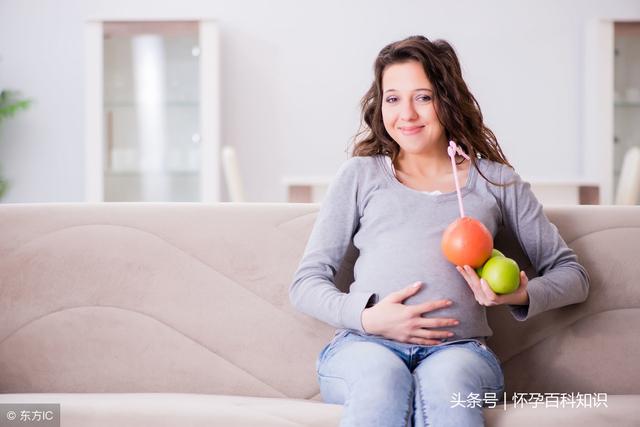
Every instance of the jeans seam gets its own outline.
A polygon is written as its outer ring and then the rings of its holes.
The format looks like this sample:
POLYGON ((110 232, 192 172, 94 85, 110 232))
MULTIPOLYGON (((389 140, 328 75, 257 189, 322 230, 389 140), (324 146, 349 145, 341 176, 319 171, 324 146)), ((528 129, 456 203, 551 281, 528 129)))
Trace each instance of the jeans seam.
POLYGON ((407 411, 404 418, 404 426, 410 426, 411 424, 412 409, 414 400, 415 387, 411 387, 407 407, 407 411))
POLYGON ((426 403, 423 399, 423 394, 422 389, 421 382, 418 377, 414 377, 415 379, 414 383, 415 383, 414 389, 418 396, 418 399, 420 403, 424 426, 426 427, 428 426, 427 417, 427 412, 426 403))

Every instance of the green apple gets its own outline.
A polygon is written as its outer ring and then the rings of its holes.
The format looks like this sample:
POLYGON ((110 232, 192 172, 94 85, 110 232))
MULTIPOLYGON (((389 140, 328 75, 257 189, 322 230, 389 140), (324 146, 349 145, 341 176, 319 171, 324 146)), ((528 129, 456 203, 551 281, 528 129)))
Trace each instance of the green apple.
MULTIPOLYGON (((492 252, 489 258, 490 259, 497 256, 502 257, 504 257, 504 254, 498 250, 496 249, 492 249, 492 252)), ((479 277, 481 277, 482 271, 484 265, 483 263, 483 266, 476 268, 476 272, 479 277)), ((488 260, 484 262, 486 263, 488 260)))
POLYGON ((508 294, 514 292, 520 286, 520 269, 516 262, 512 259, 502 256, 503 257, 498 256, 490 259, 484 264, 481 276, 488 284, 493 291, 497 294, 508 294))

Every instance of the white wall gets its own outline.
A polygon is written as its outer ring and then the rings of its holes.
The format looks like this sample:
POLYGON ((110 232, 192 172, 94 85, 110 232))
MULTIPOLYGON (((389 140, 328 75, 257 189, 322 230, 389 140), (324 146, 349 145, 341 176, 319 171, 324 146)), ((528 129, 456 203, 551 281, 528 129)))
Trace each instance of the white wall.
POLYGON ((183 19, 214 18, 220 23, 222 62, 222 143, 237 146, 249 201, 283 201, 286 193, 280 178, 286 175, 331 175, 346 157, 346 149, 359 124, 358 101, 371 83, 373 59, 385 44, 412 34, 449 39, 458 51, 469 86, 482 107, 486 122, 495 132, 508 158, 524 177, 571 179, 596 177, 599 171, 582 169, 598 161, 582 159, 584 39, 586 22, 599 18, 619 19, 640 18, 639 0, 597 1, 569 0, 519 1, 477 0, 455 1, 349 1, 247 0, 241 1, 171 0, 0 0, 0 88, 16 88, 36 100, 32 109, 5 123, 0 130, 0 160, 5 175, 13 181, 5 202, 83 201, 83 26, 86 19, 183 19))

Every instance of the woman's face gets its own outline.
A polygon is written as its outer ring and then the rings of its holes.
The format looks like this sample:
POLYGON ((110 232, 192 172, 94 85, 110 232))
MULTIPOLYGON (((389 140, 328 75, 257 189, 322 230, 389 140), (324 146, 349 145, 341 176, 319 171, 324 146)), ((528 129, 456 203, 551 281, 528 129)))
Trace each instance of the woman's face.
POLYGON ((433 88, 425 73, 421 64, 417 61, 393 64, 386 67, 382 77, 382 114, 384 126, 388 133, 399 145, 402 151, 412 154, 420 154, 427 153, 438 147, 446 147, 446 136, 444 128, 437 117, 434 102, 433 88))

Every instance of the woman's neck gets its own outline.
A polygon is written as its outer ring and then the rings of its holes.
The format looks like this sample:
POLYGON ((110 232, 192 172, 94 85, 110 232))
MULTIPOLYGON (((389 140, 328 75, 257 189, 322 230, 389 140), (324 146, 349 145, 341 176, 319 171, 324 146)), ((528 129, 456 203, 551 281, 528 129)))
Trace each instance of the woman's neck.
POLYGON ((446 150, 432 153, 416 154, 409 154, 401 150, 394 163, 394 167, 398 170, 408 175, 418 177, 423 177, 427 178, 451 174, 451 162, 446 150))

